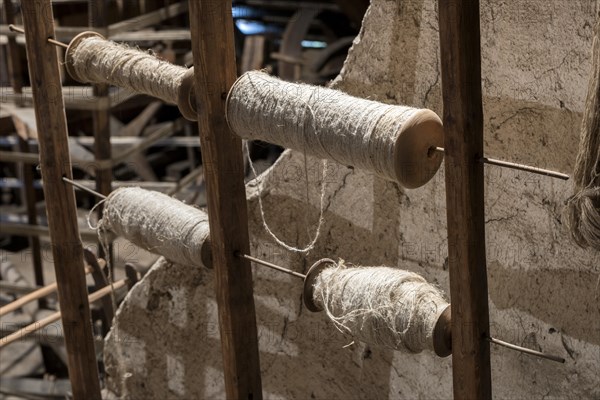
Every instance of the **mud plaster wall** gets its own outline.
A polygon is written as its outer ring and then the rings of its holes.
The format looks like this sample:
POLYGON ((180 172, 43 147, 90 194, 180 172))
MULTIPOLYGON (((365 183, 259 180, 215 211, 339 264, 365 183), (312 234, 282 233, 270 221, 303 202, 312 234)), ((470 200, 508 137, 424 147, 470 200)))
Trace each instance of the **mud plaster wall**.
MULTIPOLYGON (((503 339, 567 358, 564 366, 500 348, 491 348, 494 398, 600 398, 600 358, 599 253, 577 248, 570 242, 561 214, 563 203, 572 191, 570 183, 489 166, 486 170, 486 238, 492 334, 503 339)), ((261 226, 256 198, 263 196, 268 223, 282 239, 301 245, 308 241, 316 223, 322 162, 309 158, 307 185, 302 154, 287 152, 272 168, 247 187, 253 254, 303 272, 319 257, 337 257, 362 265, 392 265, 416 271, 448 292, 445 201, 443 168, 423 189, 406 190, 361 171, 330 163, 326 184, 326 223, 316 249, 304 258, 279 248, 261 226)), ((599 8, 594 0, 505 2, 482 1, 482 49, 486 153, 491 156, 571 173, 577 148, 579 123, 591 66, 590 53, 594 22, 599 8)), ((301 307, 301 285, 295 278, 255 267, 255 297, 259 330, 263 389, 266 398, 299 399, 448 398, 452 396, 451 360, 425 353, 414 355, 365 346, 339 334, 323 314, 310 314, 301 307)), ((125 398, 224 398, 219 340, 212 272, 161 263, 130 293, 118 315, 118 329, 106 340, 105 355, 110 389, 125 398)), ((350 93, 386 102, 425 106, 441 113, 437 14, 433 0, 390 1, 374 0, 335 87, 350 93)))

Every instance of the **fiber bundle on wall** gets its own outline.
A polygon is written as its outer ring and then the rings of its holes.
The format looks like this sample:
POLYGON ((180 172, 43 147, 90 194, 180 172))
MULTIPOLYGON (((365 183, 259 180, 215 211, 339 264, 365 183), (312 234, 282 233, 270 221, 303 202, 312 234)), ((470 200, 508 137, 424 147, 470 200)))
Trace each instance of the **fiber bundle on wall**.
POLYGON ((108 84, 127 89, 131 91, 156 97, 168 103, 177 104, 185 118, 196 120, 195 103, 193 89, 193 70, 172 64, 146 52, 107 40, 102 36, 94 32, 83 32, 72 40, 67 50, 66 57, 66 66, 69 73, 75 80, 83 83, 108 84))
POLYGON ((568 202, 568 220, 572 236, 581 247, 590 247, 600 250, 600 18, 596 25, 596 34, 593 41, 592 68, 586 104, 582 122, 579 151, 573 176, 575 184, 575 194, 568 202))
POLYGON ((119 188, 112 192, 105 201, 103 216, 100 222, 100 229, 109 230, 139 246, 149 251, 163 256, 170 261, 178 264, 195 266, 202 265, 211 267, 211 255, 209 239, 209 227, 207 214, 196 208, 185 204, 164 194, 135 187, 119 188))
POLYGON ((449 305, 439 290, 416 273, 388 267, 350 267, 328 260, 322 260, 311 268, 307 277, 304 294, 306 307, 312 311, 324 310, 339 330, 365 343, 416 353, 426 349, 434 350, 440 356, 449 355, 451 347, 449 305))
POLYGON ((333 160, 345 165, 351 165, 371 171, 387 179, 396 181, 407 188, 415 188, 423 185, 431 179, 440 166, 443 156, 437 152, 430 151, 432 147, 443 146, 443 133, 441 120, 435 113, 429 110, 381 103, 354 97, 336 90, 304 84, 289 83, 257 71, 252 71, 242 75, 232 86, 227 101, 227 120, 232 131, 242 138, 261 140, 306 153, 320 158, 333 160))

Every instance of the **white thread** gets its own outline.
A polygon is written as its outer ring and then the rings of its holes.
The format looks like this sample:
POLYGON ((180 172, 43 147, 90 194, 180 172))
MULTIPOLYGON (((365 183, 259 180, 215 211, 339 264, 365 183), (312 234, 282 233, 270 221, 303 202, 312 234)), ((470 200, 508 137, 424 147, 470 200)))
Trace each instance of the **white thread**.
POLYGON ((366 343, 417 353, 425 349, 434 350, 433 339, 434 328, 441 314, 449 305, 444 299, 441 292, 416 273, 389 267, 348 267, 341 261, 332 267, 324 269, 315 279, 313 295, 314 303, 324 308, 328 316, 340 331, 366 343))
POLYGON ((112 270, 110 248, 108 236, 106 231, 99 222, 94 226, 91 221, 91 217, 96 209, 106 202, 107 198, 104 198, 92 207, 86 217, 86 221, 89 228, 97 232, 98 242, 105 256, 106 265, 108 272, 107 276, 102 268, 100 268, 100 272, 111 287, 110 296, 113 309, 116 313, 117 307, 112 270))
POLYGON ((101 229, 109 230, 120 236, 124 237, 138 246, 163 256, 170 261, 178 264, 194 266, 203 265, 209 267, 207 259, 209 255, 209 227, 207 214, 196 208, 183 203, 162 193, 145 190, 138 187, 127 187, 114 190, 106 200, 102 220, 98 223, 101 229))
POLYGON ((81 40, 72 55, 72 65, 79 78, 89 83, 104 84, 109 84, 128 89, 137 93, 142 93, 159 98, 169 103, 178 104, 178 90, 187 71, 185 67, 178 66, 158 58, 152 54, 104 39, 100 37, 89 37, 81 40))
MULTIPOLYGON (((322 173, 319 214, 318 223, 313 238, 305 247, 301 248, 290 245, 281 240, 270 228, 266 221, 262 200, 262 196, 258 195, 259 208, 261 216, 261 221, 263 226, 269 235, 281 246, 290 251, 300 253, 307 253, 314 248, 317 241, 320 235, 322 226, 324 222, 324 201, 326 190, 325 186, 328 167, 326 160, 322 160, 322 173)), ((306 148, 302 149, 304 157, 304 169, 306 181, 306 201, 309 202, 309 191, 308 172, 306 148)), ((316 129, 314 114, 309 102, 299 98, 304 110, 304 114, 310 113, 313 117, 310 121, 313 121, 313 129, 316 129)), ((249 165, 253 173, 255 178, 257 178, 257 173, 254 167, 249 150, 248 143, 245 142, 246 155, 248 159, 249 165)), ((305 222, 307 223, 308 219, 305 213, 305 222)), ((313 94, 307 99, 310 100, 313 94)))
POLYGON ((600 17, 596 25, 596 32, 593 43, 592 58, 592 67, 584 114, 582 120, 580 145, 573 177, 575 184, 575 193, 567 202, 567 220, 573 239, 582 247, 591 247, 600 251, 600 17))
POLYGON ((418 187, 430 179, 438 168, 442 158, 439 154, 428 154, 429 147, 442 145, 441 121, 432 111, 403 106, 391 105, 354 97, 333 89, 283 81, 259 71, 252 71, 244 74, 233 84, 227 99, 227 119, 231 130, 241 137, 250 140, 261 140, 308 153, 318 158, 334 160, 344 165, 352 165, 372 171, 381 176, 401 183, 407 187, 418 187), (399 149, 403 133, 411 137, 401 144, 407 148, 399 149), (420 127, 408 133, 415 125, 420 127))

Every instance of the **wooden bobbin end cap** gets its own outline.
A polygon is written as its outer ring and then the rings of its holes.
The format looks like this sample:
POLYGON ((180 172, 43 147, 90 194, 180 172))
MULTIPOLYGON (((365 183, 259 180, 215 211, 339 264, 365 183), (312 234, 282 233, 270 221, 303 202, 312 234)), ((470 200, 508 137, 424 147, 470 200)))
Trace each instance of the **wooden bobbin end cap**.
POLYGON ((313 312, 317 312, 324 311, 322 307, 314 302, 314 284, 317 277, 323 270, 331 266, 336 264, 334 260, 326 258, 317 261, 317 262, 312 265, 308 271, 304 280, 303 293, 303 301, 305 306, 309 311, 313 312))
POLYGON ((178 90, 178 107, 182 115, 188 120, 193 121, 197 121, 197 112, 195 88, 194 84, 195 80, 194 73, 194 67, 190 67, 187 71, 183 78, 180 86, 178 90))
POLYGON ((410 189, 421 187, 429 181, 437 172, 443 160, 443 153, 430 151, 431 148, 444 146, 444 138, 442 121, 436 113, 427 109, 420 109, 403 124, 394 149, 396 180, 404 187, 410 189))
POLYGON ((452 344, 451 321, 451 308, 449 304, 448 306, 441 314, 434 328, 433 337, 434 352, 440 357, 448 357, 452 352, 452 344))
POLYGON ((72 78, 77 81, 81 83, 90 83, 78 75, 76 70, 74 66, 73 56, 77 50, 78 47, 84 39, 91 37, 98 37, 105 40, 104 36, 96 32, 92 31, 86 31, 79 34, 72 39, 66 51, 65 60, 65 66, 67 71, 72 78))

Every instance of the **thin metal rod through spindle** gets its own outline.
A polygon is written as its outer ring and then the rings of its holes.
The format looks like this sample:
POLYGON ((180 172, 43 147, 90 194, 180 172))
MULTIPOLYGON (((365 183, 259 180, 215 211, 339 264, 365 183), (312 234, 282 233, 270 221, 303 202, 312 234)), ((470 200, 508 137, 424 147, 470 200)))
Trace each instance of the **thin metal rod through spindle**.
MULTIPOLYGON (((68 45, 52 38, 48 38, 47 40, 48 42, 57 46, 65 48, 65 49, 68 48, 68 45)), ((8 27, 10 31, 18 33, 23 34, 25 33, 24 29, 18 27, 12 24, 11 23, 8 27)))
MULTIPOLYGON (((512 169, 524 171, 542 175, 560 179, 564 180, 568 180, 570 178, 569 175, 554 171, 526 165, 509 162, 486 157, 481 157, 479 161, 486 164, 494 165, 512 169)), ((430 147, 430 152, 436 151, 439 152, 445 152, 445 149, 441 147, 430 147)))
POLYGON ((492 343, 514 350, 524 353, 542 358, 561 363, 565 363, 565 359, 561 357, 553 355, 547 354, 534 350, 516 345, 507 342, 491 337, 490 336, 487 340, 492 343))
POLYGON ((280 266, 271 263, 251 256, 243 254, 240 252, 235 252, 235 256, 242 258, 273 269, 302 279, 306 279, 306 275, 302 274, 280 266))
POLYGON ((85 186, 66 177, 61 178, 63 181, 68 183, 79 189, 87 192, 99 198, 103 199, 103 200, 107 198, 108 197, 104 195, 89 188, 85 186))

